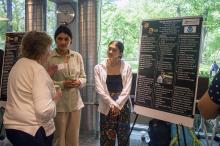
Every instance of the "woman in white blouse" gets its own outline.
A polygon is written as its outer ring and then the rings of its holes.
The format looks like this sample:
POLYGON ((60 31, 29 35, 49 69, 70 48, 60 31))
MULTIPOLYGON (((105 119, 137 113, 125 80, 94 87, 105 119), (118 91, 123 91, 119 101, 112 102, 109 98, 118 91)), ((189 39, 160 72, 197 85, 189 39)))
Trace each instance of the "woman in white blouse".
POLYGON ((53 82, 49 75, 43 66, 47 61, 49 54, 52 39, 44 32, 30 31, 32 32, 27 32, 22 41, 21 47, 22 53, 22 58, 18 60, 11 70, 9 74, 7 90, 7 96, 6 108, 4 116, 4 125, 6 129, 6 134, 8 138, 14 146, 52 146, 52 140, 55 127, 53 119, 56 114, 56 105, 61 95, 61 90, 56 90, 54 86, 53 82))
POLYGON ((97 93, 100 95, 99 105, 98 109, 100 113, 100 146, 114 146, 116 141, 116 135, 118 142, 118 146, 127 146, 127 140, 130 130, 130 108, 128 99, 129 99, 130 92, 132 80, 132 71, 130 65, 121 59, 124 51, 124 46, 122 42, 118 41, 113 41, 109 43, 107 52, 108 58, 103 62, 95 66, 94 72, 95 76, 95 85, 97 93))

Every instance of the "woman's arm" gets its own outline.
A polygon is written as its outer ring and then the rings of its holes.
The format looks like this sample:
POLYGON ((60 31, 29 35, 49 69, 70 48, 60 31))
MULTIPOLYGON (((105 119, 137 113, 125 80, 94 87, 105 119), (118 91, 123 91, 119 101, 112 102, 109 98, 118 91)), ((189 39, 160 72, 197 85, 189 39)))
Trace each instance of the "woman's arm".
POLYGON ((79 87, 81 88, 85 86, 86 84, 86 74, 85 73, 83 60, 81 55, 79 53, 80 65, 80 74, 78 80, 79 78, 80 83, 79 87))
POLYGON ((35 73, 33 82, 32 91, 34 106, 34 107, 36 114, 38 120, 43 123, 47 122, 56 116, 56 105, 54 100, 53 102, 53 97, 56 96, 55 92, 56 92, 54 87, 53 86, 53 82, 48 75, 45 70, 42 70, 37 73, 35 73))
POLYGON ((130 66, 129 65, 126 72, 126 76, 125 81, 126 79, 124 86, 123 84, 123 89, 119 97, 116 101, 116 102, 119 106, 120 111, 121 110, 126 102, 130 95, 130 93, 132 82, 132 70, 130 66))
POLYGON ((220 72, 218 72, 213 79, 211 85, 210 84, 209 88, 198 103, 198 107, 202 116, 206 119, 209 119, 214 118, 219 114, 220 100, 220 72))
POLYGON ((104 89, 104 86, 102 82, 101 83, 101 78, 102 74, 101 76, 99 69, 99 66, 97 66, 99 65, 95 66, 94 70, 95 84, 95 88, 97 92, 106 104, 111 108, 112 106, 113 105, 117 107, 118 109, 119 107, 118 103, 117 105, 116 103, 110 96, 108 92, 104 89))
POLYGON ((55 64, 50 64, 52 65, 48 64, 47 63, 46 67, 45 67, 49 75, 51 76, 58 70, 58 66, 55 64))
POLYGON ((216 117, 218 115, 219 111, 219 105, 218 105, 212 101, 208 93, 208 91, 205 92, 205 93, 199 101, 198 103, 198 107, 201 115, 206 119, 212 119, 216 117))

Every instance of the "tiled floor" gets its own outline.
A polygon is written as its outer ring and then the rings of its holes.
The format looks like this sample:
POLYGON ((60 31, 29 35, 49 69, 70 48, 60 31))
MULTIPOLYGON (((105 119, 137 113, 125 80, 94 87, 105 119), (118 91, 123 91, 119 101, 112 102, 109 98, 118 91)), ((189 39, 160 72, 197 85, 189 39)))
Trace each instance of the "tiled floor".
MULTIPOLYGON (((79 146, 100 146, 99 142, 99 138, 96 136, 94 135, 82 134, 81 133, 80 138, 79 146)), ((147 136, 146 133, 147 132, 142 132, 133 130, 132 134, 131 135, 130 142, 130 146, 148 146, 145 142, 141 140, 141 135, 143 135, 147 136)), ((0 146, 12 146, 8 141, 6 138, 4 141, 0 141, 0 146)))
MULTIPOLYGON (((148 129, 145 126, 144 128, 139 126, 137 127, 135 127, 135 128, 132 132, 130 139, 130 146, 148 146, 149 139, 148 132, 147 134, 146 130, 143 131, 143 129, 148 129)), ((94 135, 85 134, 81 134, 80 137, 80 141, 79 146, 100 146, 99 141, 99 140, 98 136, 94 135)), ((220 146, 219 143, 218 143, 214 141, 211 143, 211 140, 207 141, 204 139, 200 139, 202 146, 220 146)), ((0 141, 0 146, 12 146, 7 140, 6 138, 4 141, 0 141)), ((192 145, 189 141, 190 138, 189 133, 188 135, 186 131, 186 136, 187 146, 192 146, 192 145)), ((182 140, 180 143, 181 143, 180 146, 185 146, 182 140)), ((172 145, 174 146, 178 146, 177 143, 176 145, 172 145)))
MULTIPOLYGON (((148 144, 147 144, 150 140, 147 132, 145 131, 141 131, 141 129, 142 128, 133 130, 130 139, 130 146, 148 146, 148 144), (142 136, 143 138, 144 136, 145 140, 143 140, 142 136)), ((97 136, 93 135, 81 134, 80 137, 80 145, 78 146, 100 146, 99 142, 99 138, 97 136)), ((220 146, 219 143, 215 141, 211 142, 211 139, 208 140, 208 141, 204 139, 200 139, 202 146, 220 146)), ((192 146, 192 136, 191 138, 190 134, 186 133, 186 145, 184 145, 184 143, 183 139, 180 138, 180 146, 192 146)), ((178 144, 174 145, 172 146, 178 146, 178 144)))
MULTIPOLYGON (((145 131, 144 133, 142 130, 142 132, 134 130, 131 135, 130 142, 130 146, 148 146, 148 145, 145 141, 141 140, 142 135, 143 135, 147 136, 145 131)), ((81 135, 80 138, 80 142, 79 146, 100 146, 99 142, 99 138, 95 137, 97 136, 91 135, 81 135)))

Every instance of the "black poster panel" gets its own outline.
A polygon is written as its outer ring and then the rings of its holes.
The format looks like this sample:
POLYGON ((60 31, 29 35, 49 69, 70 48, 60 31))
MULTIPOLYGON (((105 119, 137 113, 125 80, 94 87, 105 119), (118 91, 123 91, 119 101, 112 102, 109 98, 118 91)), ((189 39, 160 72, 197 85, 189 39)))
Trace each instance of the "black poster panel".
POLYGON ((137 82, 135 108, 136 112, 148 116, 171 122, 178 123, 182 121, 173 121, 174 118, 170 120, 166 118, 173 115, 180 115, 175 119, 185 118, 191 122, 181 123, 190 126, 192 125, 195 107, 196 88, 198 69, 200 46, 200 42, 202 23, 202 17, 184 17, 182 18, 175 18, 155 20, 146 20, 142 22, 142 28, 140 40, 140 47, 139 64, 137 82), (156 109, 159 115, 154 114, 156 109), (163 117, 167 114, 168 116, 163 117), (161 117, 160 115, 161 110, 161 117))
POLYGON ((5 52, 3 62, 3 70, 1 84, 2 82, 1 91, 1 96, 0 100, 2 101, 6 101, 7 99, 7 85, 9 73, 12 67, 16 62, 19 58, 20 54, 20 47, 22 39, 25 33, 23 32, 18 32, 14 33, 6 33, 6 39, 5 52))

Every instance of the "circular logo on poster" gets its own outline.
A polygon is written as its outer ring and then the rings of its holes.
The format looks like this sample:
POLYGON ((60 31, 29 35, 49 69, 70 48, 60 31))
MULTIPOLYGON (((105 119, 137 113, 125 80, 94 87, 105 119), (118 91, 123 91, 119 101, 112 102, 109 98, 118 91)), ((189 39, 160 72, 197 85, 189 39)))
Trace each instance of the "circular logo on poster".
POLYGON ((187 31, 188 32, 190 33, 193 32, 193 27, 192 26, 188 26, 187 31))

